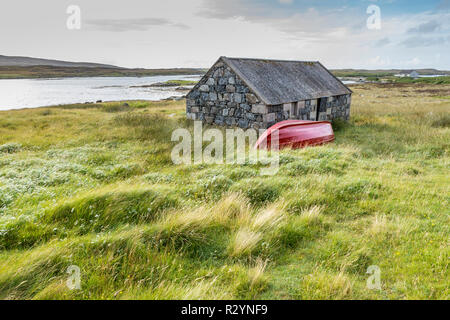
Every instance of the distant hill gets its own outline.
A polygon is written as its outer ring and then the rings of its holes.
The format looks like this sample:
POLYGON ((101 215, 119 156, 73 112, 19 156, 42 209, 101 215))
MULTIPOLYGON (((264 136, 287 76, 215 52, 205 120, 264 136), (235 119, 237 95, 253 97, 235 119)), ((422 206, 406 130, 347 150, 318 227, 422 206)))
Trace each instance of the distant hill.
POLYGON ((8 56, 0 55, 0 66, 18 67, 39 66, 67 67, 90 68, 105 68, 122 69, 122 68, 112 65, 94 63, 80 62, 72 62, 57 60, 44 59, 28 57, 16 56, 8 56))
POLYGON ((38 78, 54 78, 77 77, 136 77, 166 75, 198 75, 206 73, 206 69, 184 68, 158 69, 146 69, 140 68, 132 69, 124 68, 112 65, 94 63, 80 62, 72 62, 56 60, 33 58, 29 57, 9 56, 0 55, 0 79, 15 79, 38 78))

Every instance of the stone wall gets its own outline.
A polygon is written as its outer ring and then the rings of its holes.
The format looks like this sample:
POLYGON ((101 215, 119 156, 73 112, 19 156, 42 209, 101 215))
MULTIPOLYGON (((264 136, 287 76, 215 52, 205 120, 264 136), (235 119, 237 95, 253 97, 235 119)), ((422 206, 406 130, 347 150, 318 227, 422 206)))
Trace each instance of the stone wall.
POLYGON ((193 90, 188 94, 186 112, 189 119, 202 121, 209 124, 228 126, 238 126, 244 129, 250 128, 267 128, 278 122, 289 119, 318 120, 332 120, 337 118, 348 119, 350 109, 351 95, 324 98, 319 106, 319 100, 309 100, 281 105, 264 105, 244 82, 226 65, 222 62, 217 62, 193 90), (319 119, 317 119, 317 108, 319 108, 319 119))
POLYGON ((258 129, 263 127, 263 123, 273 122, 277 119, 272 119, 266 115, 266 106, 260 102, 256 96, 240 79, 229 67, 218 61, 213 67, 194 89, 187 95, 187 118, 194 120, 201 120, 209 124, 233 126, 238 126, 245 129, 251 127, 258 129))
POLYGON ((286 119, 293 119, 317 121, 324 121, 328 120, 331 121, 336 119, 349 120, 351 101, 351 95, 349 94, 310 100, 300 101, 296 103, 288 103, 283 105, 283 110, 286 119))

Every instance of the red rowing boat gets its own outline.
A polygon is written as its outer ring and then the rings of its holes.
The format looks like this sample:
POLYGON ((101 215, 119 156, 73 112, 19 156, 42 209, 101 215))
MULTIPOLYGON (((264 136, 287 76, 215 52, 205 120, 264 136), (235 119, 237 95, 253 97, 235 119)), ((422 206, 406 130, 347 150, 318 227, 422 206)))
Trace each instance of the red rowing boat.
POLYGON ((271 127, 262 134, 254 147, 258 149, 266 148, 270 149, 272 141, 278 135, 280 149, 290 147, 295 149, 302 148, 309 146, 313 146, 320 145, 334 141, 335 137, 331 123, 327 121, 318 121, 287 120, 278 123, 271 127))

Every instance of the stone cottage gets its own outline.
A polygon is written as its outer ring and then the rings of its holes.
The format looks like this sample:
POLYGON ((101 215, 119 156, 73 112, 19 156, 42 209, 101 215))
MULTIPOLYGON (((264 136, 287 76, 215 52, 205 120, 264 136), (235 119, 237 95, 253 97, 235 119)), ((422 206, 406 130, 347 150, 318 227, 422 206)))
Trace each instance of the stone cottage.
POLYGON ((316 121, 340 119, 349 120, 352 91, 333 75, 319 62, 287 61, 221 57, 192 90, 188 93, 186 101, 187 105, 186 110, 189 119, 202 121, 209 124, 232 126, 238 126, 245 129, 251 127, 256 129, 267 128, 278 122, 290 119, 311 120, 316 121))

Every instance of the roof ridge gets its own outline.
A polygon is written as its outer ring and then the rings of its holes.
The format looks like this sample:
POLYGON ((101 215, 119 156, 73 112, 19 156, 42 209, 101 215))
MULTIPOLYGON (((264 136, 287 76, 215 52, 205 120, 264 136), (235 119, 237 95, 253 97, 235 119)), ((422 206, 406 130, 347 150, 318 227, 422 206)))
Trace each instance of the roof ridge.
POLYGON ((319 61, 315 61, 299 60, 289 60, 275 59, 257 58, 249 58, 233 57, 221 56, 221 58, 223 58, 231 60, 245 60, 264 61, 283 62, 288 62, 307 63, 320 63, 319 61))

